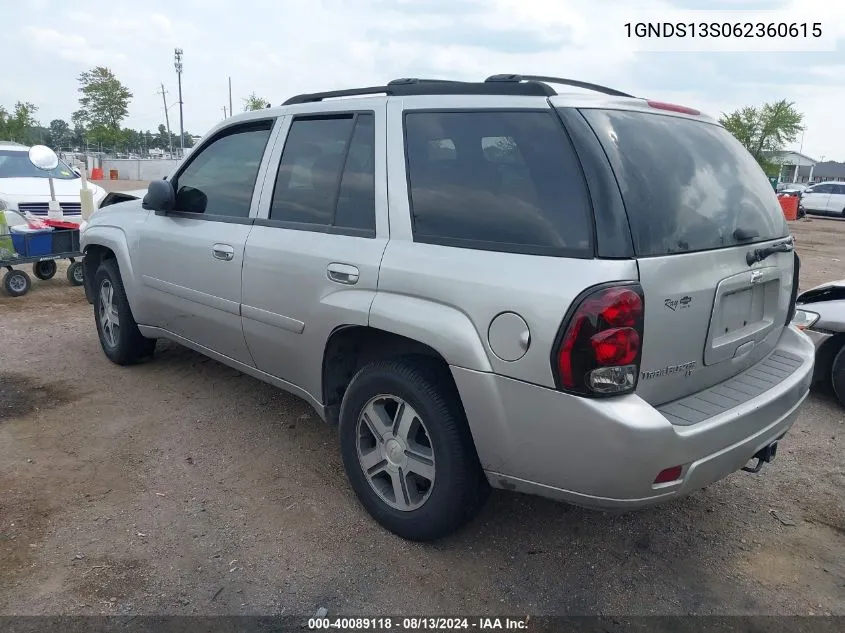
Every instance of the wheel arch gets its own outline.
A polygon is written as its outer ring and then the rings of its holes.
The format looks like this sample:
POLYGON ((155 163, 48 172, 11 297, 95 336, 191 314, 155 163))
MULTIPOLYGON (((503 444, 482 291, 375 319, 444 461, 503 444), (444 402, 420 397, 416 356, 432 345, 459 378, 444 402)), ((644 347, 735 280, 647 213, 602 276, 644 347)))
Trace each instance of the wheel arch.
POLYGON ((112 227, 105 227, 95 226, 87 229, 84 235, 83 260, 86 298, 93 303, 93 278, 100 264, 107 259, 115 259, 118 267, 130 307, 137 320, 138 286, 125 234, 122 230, 112 227))
POLYGON ((323 351, 322 368, 322 398, 326 420, 333 424, 337 423, 341 401, 352 378, 363 366, 373 362, 404 357, 421 357, 430 359, 439 365, 454 385, 446 358, 429 344, 397 333, 369 326, 353 325, 343 325, 334 329, 327 340, 323 351))

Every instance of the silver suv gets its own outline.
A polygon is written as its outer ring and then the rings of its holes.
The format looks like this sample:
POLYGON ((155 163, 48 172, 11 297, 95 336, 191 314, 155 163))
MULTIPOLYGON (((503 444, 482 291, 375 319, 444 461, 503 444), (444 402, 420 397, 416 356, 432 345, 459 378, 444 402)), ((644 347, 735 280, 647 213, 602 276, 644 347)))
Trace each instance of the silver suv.
POLYGON ((693 109, 638 98, 593 84, 546 77, 505 75, 477 83, 406 79, 375 87, 295 96, 280 107, 230 117, 213 129, 168 180, 152 181, 145 197, 97 210, 83 234, 86 289, 104 353, 118 365, 150 357, 158 338, 170 339, 303 398, 339 430, 339 444, 348 478, 361 503, 380 524, 406 539, 440 538, 465 522, 481 507, 490 486, 531 493, 595 508, 633 509, 676 498, 743 468, 755 471, 771 458, 809 391, 814 345, 790 323, 797 287, 798 260, 775 193, 757 163, 725 129, 693 109), (575 85, 595 94, 556 94, 550 84, 575 85))

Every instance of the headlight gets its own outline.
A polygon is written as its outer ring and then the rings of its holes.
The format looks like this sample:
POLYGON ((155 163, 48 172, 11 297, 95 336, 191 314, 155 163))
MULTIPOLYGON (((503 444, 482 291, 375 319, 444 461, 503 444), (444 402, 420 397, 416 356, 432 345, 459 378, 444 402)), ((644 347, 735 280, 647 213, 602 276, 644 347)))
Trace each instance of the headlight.
POLYGON ((801 330, 809 328, 815 324, 819 320, 820 316, 819 314, 801 309, 797 309, 791 323, 801 330))

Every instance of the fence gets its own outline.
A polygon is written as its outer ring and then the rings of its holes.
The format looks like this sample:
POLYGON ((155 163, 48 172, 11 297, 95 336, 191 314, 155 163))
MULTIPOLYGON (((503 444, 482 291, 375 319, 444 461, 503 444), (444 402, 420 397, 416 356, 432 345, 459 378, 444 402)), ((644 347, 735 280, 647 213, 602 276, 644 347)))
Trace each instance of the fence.
POLYGON ((105 178, 109 178, 110 170, 117 170, 119 180, 134 180, 147 181, 161 179, 171 174, 181 162, 181 160, 173 159, 102 159, 101 166, 105 178))

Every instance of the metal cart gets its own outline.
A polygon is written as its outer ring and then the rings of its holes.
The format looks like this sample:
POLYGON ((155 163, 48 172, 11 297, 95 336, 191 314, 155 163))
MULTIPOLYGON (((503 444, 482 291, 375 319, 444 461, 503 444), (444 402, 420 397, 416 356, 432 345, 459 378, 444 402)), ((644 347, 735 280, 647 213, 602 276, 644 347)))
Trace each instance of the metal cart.
POLYGON ((57 260, 66 259, 72 262, 67 271, 67 278, 71 285, 80 286, 84 283, 82 261, 83 254, 80 249, 80 233, 78 228, 53 228, 52 231, 33 233, 19 233, 15 235, 16 251, 11 258, 0 256, 0 269, 7 269, 2 280, 2 290, 9 296, 16 297, 25 295, 31 289, 31 279, 25 271, 12 267, 32 263, 32 272, 38 279, 45 280, 51 279, 57 272, 57 260), (49 248, 45 245, 49 239, 49 248))

